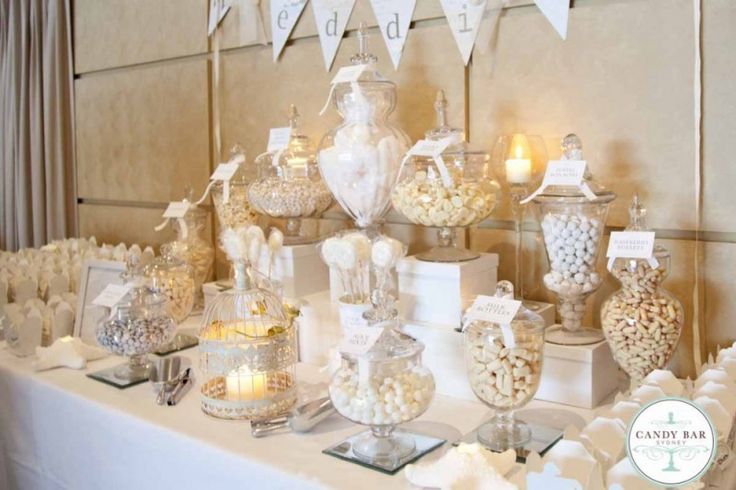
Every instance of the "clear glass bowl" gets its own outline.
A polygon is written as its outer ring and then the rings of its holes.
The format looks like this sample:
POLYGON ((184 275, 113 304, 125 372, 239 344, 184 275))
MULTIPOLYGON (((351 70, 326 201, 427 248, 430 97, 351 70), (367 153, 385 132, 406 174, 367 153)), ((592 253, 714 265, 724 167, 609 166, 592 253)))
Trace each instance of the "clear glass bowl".
POLYGON ((375 68, 375 56, 368 54, 365 48, 365 35, 361 32, 359 36, 360 52, 351 59, 354 65, 363 64, 367 65, 357 82, 335 84, 334 89, 334 101, 343 122, 325 134, 319 145, 318 158, 320 173, 335 199, 359 228, 369 228, 377 224, 389 208, 392 188, 397 178, 401 161, 409 146, 409 140, 402 130, 390 124, 387 119, 396 106, 397 89, 394 83, 384 78, 375 68))
POLYGON ((284 244, 308 243, 315 241, 317 237, 300 236, 301 218, 319 217, 332 203, 332 194, 320 176, 313 145, 307 136, 299 133, 296 108, 292 105, 290 121, 292 132, 288 146, 284 151, 266 153, 255 159, 258 177, 250 186, 248 192, 249 201, 256 211, 269 217, 286 219, 284 244))
POLYGON ((161 255, 143 269, 143 274, 147 280, 149 286, 154 290, 164 295, 167 299, 167 311, 176 323, 180 323, 188 317, 192 310, 194 304, 195 288, 193 269, 185 262, 174 255, 171 244, 164 244, 161 248, 161 255))
MULTIPOLYGON (((623 286, 605 300, 601 308, 601 322, 604 335, 618 364, 630 377, 637 384, 655 369, 664 369, 668 364, 678 344, 684 324, 684 310, 681 302, 661 286, 669 273, 671 265, 671 255, 664 247, 655 244, 653 255, 658 264, 651 264, 645 259, 618 258, 612 263, 611 273, 623 286)), ((631 219, 628 231, 647 231, 644 221, 646 211, 635 197, 630 209, 631 219)))
POLYGON ((138 287, 132 290, 130 301, 119 305, 112 315, 105 315, 103 319, 98 325, 96 331, 96 338, 99 345, 114 354, 127 357, 129 362, 115 372, 115 376, 124 380, 132 380, 146 375, 149 365, 146 355, 153 352, 173 338, 176 328, 176 324, 167 312, 167 299, 162 295, 146 287, 138 287))
POLYGON ((540 384, 543 361, 544 337, 544 321, 540 316, 522 307, 515 318, 506 329, 497 324, 478 320, 470 321, 465 330, 465 358, 470 385, 476 396, 495 411, 494 419, 478 428, 478 438, 481 443, 493 450, 502 451, 524 445, 531 439, 531 432, 525 424, 514 419, 513 412, 527 404, 534 396, 540 384))
POLYGON ((479 254, 457 246, 454 228, 472 226, 486 219, 495 208, 499 186, 493 179, 489 154, 482 152, 463 151, 443 153, 441 157, 448 171, 445 178, 433 159, 424 157, 413 157, 405 163, 392 193, 393 207, 413 223, 430 227, 439 227, 439 245, 424 253, 416 255, 421 260, 440 262, 455 262, 469 260, 479 257, 479 254))
POLYGON ((244 264, 239 263, 235 265, 235 287, 219 293, 205 312, 199 336, 200 366, 202 379, 201 394, 201 408, 205 413, 214 417, 228 419, 255 419, 268 418, 284 414, 295 404, 297 399, 296 366, 298 355, 296 325, 277 296, 268 290, 255 287, 252 273, 246 272, 244 264))
MULTIPOLYGON (((369 462, 394 461, 411 454, 415 447, 415 442, 411 436, 395 430, 397 425, 413 420, 426 411, 434 395, 435 387, 432 373, 421 364, 421 354, 424 349, 423 344, 389 326, 377 343, 366 354, 359 356, 343 353, 340 367, 333 376, 329 388, 329 393, 337 412, 352 422, 370 427, 370 431, 359 437, 353 444, 353 452, 360 458, 369 462)), ((383 328, 380 326, 368 326, 367 328, 383 328)))

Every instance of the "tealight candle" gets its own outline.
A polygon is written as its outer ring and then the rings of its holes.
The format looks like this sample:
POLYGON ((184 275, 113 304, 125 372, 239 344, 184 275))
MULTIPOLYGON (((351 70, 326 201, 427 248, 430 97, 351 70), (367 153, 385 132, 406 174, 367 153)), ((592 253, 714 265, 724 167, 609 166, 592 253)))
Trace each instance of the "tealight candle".
POLYGON ((225 380, 227 396, 228 400, 249 401, 254 401, 266 398, 267 386, 266 373, 253 374, 247 366, 242 366, 227 375, 225 380))
POLYGON ((522 145, 517 145, 514 151, 514 158, 505 160, 506 177, 509 184, 525 184, 531 182, 532 172, 532 163, 530 159, 524 157, 522 145))

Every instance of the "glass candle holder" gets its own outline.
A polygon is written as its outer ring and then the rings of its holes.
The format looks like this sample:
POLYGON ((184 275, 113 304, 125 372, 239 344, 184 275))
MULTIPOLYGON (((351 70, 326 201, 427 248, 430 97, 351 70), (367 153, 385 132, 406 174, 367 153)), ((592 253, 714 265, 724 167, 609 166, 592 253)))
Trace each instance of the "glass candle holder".
POLYGON ((523 282, 523 224, 525 209, 521 202, 525 198, 540 184, 545 171, 547 160, 547 153, 544 141, 541 136, 518 133, 510 135, 505 135, 498 138, 492 152, 492 164, 503 193, 509 197, 515 232, 515 282, 517 299, 523 299, 525 292, 523 282))

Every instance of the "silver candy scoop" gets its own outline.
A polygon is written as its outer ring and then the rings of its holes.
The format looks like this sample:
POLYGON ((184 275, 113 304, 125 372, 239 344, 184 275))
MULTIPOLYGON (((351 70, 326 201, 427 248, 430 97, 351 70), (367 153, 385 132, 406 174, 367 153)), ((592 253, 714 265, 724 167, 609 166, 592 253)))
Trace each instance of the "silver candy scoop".
POLYGON ((265 420, 251 421, 251 432, 254 438, 262 437, 280 429, 289 429, 294 432, 300 433, 309 431, 336 411, 329 397, 324 397, 296 407, 292 412, 287 415, 265 420))
POLYGON ((172 356, 157 359, 151 366, 149 373, 149 379, 157 393, 156 403, 162 406, 165 402, 167 393, 172 390, 179 380, 178 378, 181 370, 182 358, 179 356, 172 356))

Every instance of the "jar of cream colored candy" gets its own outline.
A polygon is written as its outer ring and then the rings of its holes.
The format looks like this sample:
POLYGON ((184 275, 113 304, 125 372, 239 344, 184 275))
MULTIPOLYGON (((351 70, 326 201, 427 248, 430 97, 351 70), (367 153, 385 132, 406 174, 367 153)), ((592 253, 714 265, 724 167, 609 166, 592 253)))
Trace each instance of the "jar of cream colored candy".
POLYGON ((258 218, 256 211, 252 208, 248 199, 248 187, 255 178, 255 170, 253 166, 246 163, 244 150, 236 145, 231 151, 231 157, 241 154, 243 162, 239 164, 238 169, 226 185, 223 181, 215 181, 211 192, 221 229, 234 228, 255 224, 258 218), (227 184, 227 192, 224 191, 227 184))
POLYGON ((150 287, 167 298, 167 310, 177 324, 185 320, 191 312, 194 304, 195 288, 193 269, 184 261, 174 256, 172 244, 164 244, 161 248, 161 255, 143 268, 143 273, 150 287))
MULTIPOLYGON (((653 252, 654 261, 622 257, 616 258, 611 267, 611 273, 623 286, 606 299, 601 308, 601 322, 603 331, 617 363, 637 384, 653 370, 666 368, 678 344, 684 323, 684 311, 681 302, 661 286, 670 271, 670 252, 656 243, 653 252)), ((646 211, 636 195, 629 209, 630 223, 625 231, 649 231, 645 221, 646 211)))
MULTIPOLYGON (((483 320, 469 318, 464 326, 465 338, 465 355, 468 377, 473 393, 495 411, 495 417, 478 429, 478 441, 496 452, 525 445, 531 438, 531 432, 527 425, 514 419, 513 412, 527 404, 534 396, 540 384, 543 361, 544 337, 544 321, 540 316, 521 305, 511 322, 507 326, 483 320)), ((513 300, 513 287, 509 281, 499 281, 496 296, 513 300)))
POLYGON ((375 313, 372 309, 364 317, 372 319, 366 329, 381 329, 381 335, 373 346, 365 354, 357 355, 346 352, 341 352, 341 365, 333 376, 329 388, 329 393, 336 410, 344 417, 358 424, 369 426, 370 430, 360 435, 353 443, 353 451, 359 458, 368 461, 399 459, 412 453, 416 447, 412 435, 396 430, 396 426, 419 417, 428 407, 434 395, 435 389, 433 374, 420 362, 424 345, 399 330, 399 322, 393 309, 388 318, 368 314, 375 313))
POLYGON ((471 151, 449 151, 441 154, 439 163, 432 158, 413 156, 405 163, 392 193, 393 207, 413 223, 429 227, 438 227, 438 246, 416 256, 421 260, 439 262, 458 262, 478 258, 479 254, 458 246, 454 228, 472 226, 487 218, 495 208, 499 187, 494 180, 490 165, 490 157, 487 153, 471 151))
POLYGON ((205 234, 207 225, 208 213, 203 209, 197 206, 191 206, 182 220, 174 220, 173 225, 177 235, 176 241, 170 242, 172 255, 184 261, 192 268, 194 281, 194 309, 202 308, 204 300, 202 286, 209 277, 214 263, 215 250, 205 234))

